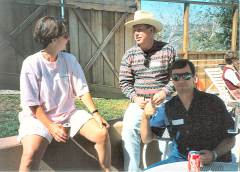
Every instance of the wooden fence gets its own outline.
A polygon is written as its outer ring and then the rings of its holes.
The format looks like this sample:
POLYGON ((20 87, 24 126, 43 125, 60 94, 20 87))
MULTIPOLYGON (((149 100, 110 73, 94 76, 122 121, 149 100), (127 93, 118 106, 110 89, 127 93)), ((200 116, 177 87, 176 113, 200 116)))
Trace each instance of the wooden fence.
MULTIPOLYGON (((133 13, 137 8, 134 0, 106 0, 69 0, 65 2, 65 17, 68 22, 70 37, 70 43, 67 49, 76 56, 83 68, 91 90, 96 97, 122 97, 118 84, 118 76, 121 59, 125 51, 131 47, 134 43, 131 31, 124 28, 124 23, 133 18, 133 13)), ((21 69, 22 61, 29 55, 40 50, 40 46, 33 41, 32 36, 33 28, 37 19, 45 15, 60 16, 59 0, 40 0, 36 1, 30 0, 5 0, 0 2, 0 17, 1 21, 6 21, 6 25, 0 28, 0 48, 1 52, 0 59, 0 89, 19 89, 19 74, 21 69)))
MULTIPOLYGON (((106 1, 102 0, 67 0, 65 6, 65 16, 68 22, 70 37, 70 43, 68 47, 69 51, 77 57, 83 68, 91 90, 95 97, 103 97, 116 98, 123 97, 118 84, 118 76, 120 64, 124 52, 134 44, 133 36, 131 31, 125 29, 124 23, 133 18, 133 13, 136 9, 136 5, 134 0, 110 0, 106 1)), ((59 16, 59 0, 2 0, 0 3, 0 20, 5 22, 1 24, 0 31, 0 89, 19 89, 19 78, 22 62, 28 55, 40 50, 40 46, 33 41, 32 36, 33 28, 37 19, 45 15, 59 16)), ((188 58, 192 60, 197 67, 197 73, 206 88, 211 83, 203 71, 204 67, 212 67, 224 63, 223 58, 224 52, 188 52, 188 58)), ((184 53, 179 53, 180 58, 184 56, 184 53)))

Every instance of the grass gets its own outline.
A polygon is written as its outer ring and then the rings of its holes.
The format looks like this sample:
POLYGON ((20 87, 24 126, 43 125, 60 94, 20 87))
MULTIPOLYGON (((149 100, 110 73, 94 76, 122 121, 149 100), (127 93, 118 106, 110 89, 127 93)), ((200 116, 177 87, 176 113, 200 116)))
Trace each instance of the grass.
MULTIPOLYGON (((19 124, 18 117, 18 112, 21 111, 20 104, 20 96, 17 94, 1 94, 0 97, 0 138, 10 136, 17 135, 18 131, 19 124)), ((99 110, 100 114, 107 120, 114 119, 122 117, 123 114, 129 103, 130 102, 126 99, 113 99, 95 98, 94 101, 99 110)), ((78 109, 86 109, 82 102, 78 100, 77 99, 76 104, 76 105, 78 109)))

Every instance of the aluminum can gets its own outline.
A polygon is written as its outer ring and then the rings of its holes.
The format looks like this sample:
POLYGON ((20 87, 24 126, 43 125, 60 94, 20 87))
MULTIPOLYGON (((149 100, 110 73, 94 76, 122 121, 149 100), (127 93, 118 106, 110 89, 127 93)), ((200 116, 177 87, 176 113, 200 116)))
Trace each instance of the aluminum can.
POLYGON ((69 137, 70 131, 70 127, 71 127, 70 123, 64 123, 63 126, 65 129, 69 137))
POLYGON ((199 151, 190 151, 188 154, 188 172, 200 172, 200 155, 199 151))

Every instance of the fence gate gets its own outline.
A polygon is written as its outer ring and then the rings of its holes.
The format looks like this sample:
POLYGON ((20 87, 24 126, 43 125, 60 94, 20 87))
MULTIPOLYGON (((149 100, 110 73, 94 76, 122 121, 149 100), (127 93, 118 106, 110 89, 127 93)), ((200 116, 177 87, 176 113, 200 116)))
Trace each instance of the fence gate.
MULTIPOLYGON (((134 0, 107 0, 65 0, 65 18, 67 19, 70 36, 70 42, 68 46, 68 50, 77 57, 84 71, 91 90, 95 97, 117 98, 122 96, 118 82, 118 76, 121 59, 125 51, 132 46, 134 42, 131 31, 125 29, 124 23, 133 17, 133 13, 136 9, 136 5, 134 0)), ((0 2, 0 17, 1 21, 5 21, 6 26, 0 27, 0 48, 1 52, 0 59, 0 89, 19 89, 19 78, 22 62, 27 56, 41 49, 41 47, 33 41, 32 36, 33 28, 37 19, 45 15, 60 16, 60 0, 4 0, 0 2)))

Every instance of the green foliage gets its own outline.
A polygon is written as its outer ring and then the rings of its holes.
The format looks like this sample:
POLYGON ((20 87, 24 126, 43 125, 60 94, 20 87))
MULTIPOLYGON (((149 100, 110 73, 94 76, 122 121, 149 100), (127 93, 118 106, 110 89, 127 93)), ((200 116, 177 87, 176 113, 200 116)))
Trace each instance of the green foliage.
MULTIPOLYGON (((20 96, 16 94, 17 95, 10 95, 2 94, 0 97, 0 138, 10 136, 17 135, 19 126, 18 115, 19 111, 21 111, 20 106, 20 96)), ((124 112, 128 105, 129 101, 126 99, 111 99, 95 98, 94 101, 99 110, 100 114, 107 120, 119 118, 121 118, 124 112)), ((82 102, 77 100, 76 105, 78 109, 86 109, 82 102)))
MULTIPOLYGON (((121 118, 129 103, 130 102, 126 99, 109 99, 99 98, 95 98, 94 101, 101 115, 107 120, 118 118, 121 118)), ((86 108, 81 101, 77 100, 76 103, 77 108, 81 109, 85 109, 86 111, 86 108)))
POLYGON ((0 133, 0 137, 3 137, 15 135, 17 134, 19 125, 18 118, 18 113, 20 110, 20 105, 19 107, 20 101, 20 96, 18 95, 0 95, 0 133))
MULTIPOLYGON (((217 7, 208 6, 206 10, 206 6, 200 10, 196 19, 191 26, 192 30, 190 38, 190 49, 193 50, 202 51, 206 50, 208 51, 225 50, 229 50, 231 47, 232 22, 233 11, 232 7, 217 6, 217 7)), ((212 0, 212 2, 230 3, 234 1, 226 0, 212 0)))

